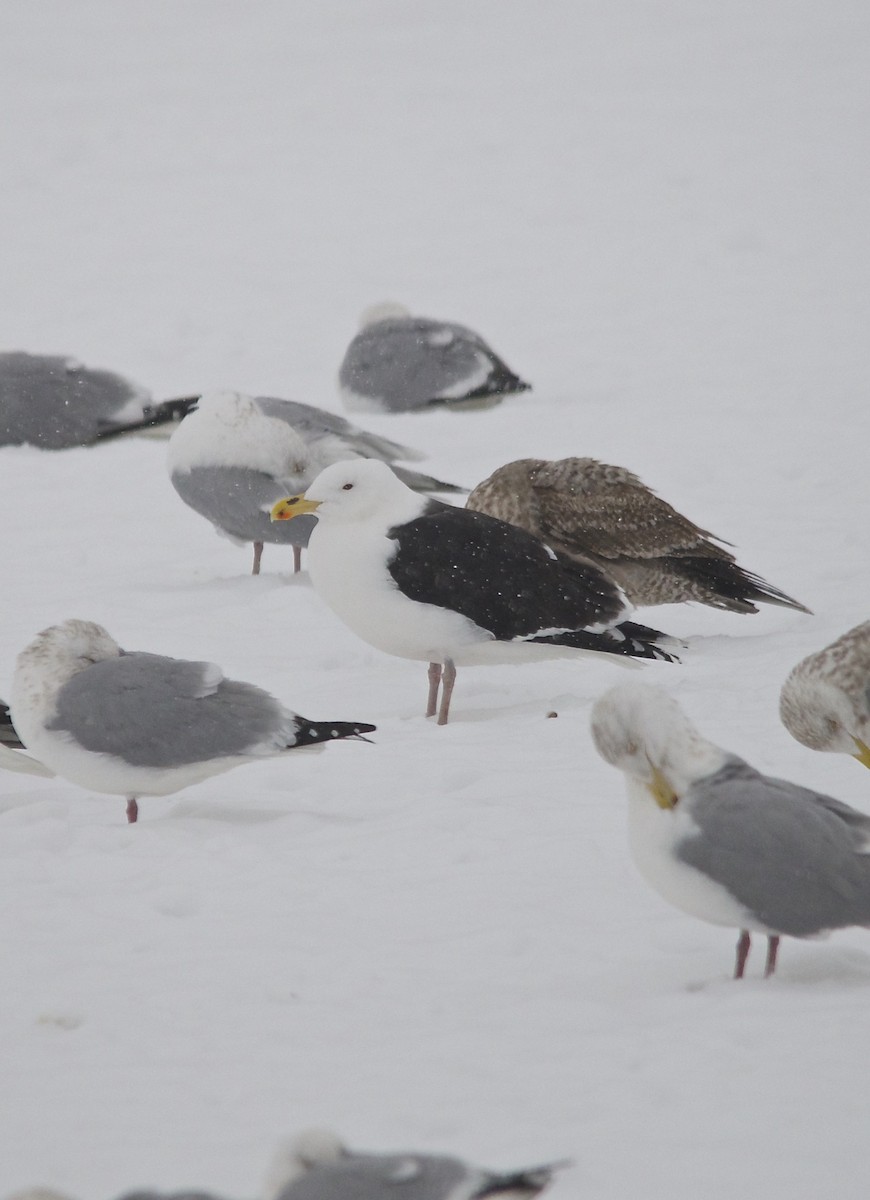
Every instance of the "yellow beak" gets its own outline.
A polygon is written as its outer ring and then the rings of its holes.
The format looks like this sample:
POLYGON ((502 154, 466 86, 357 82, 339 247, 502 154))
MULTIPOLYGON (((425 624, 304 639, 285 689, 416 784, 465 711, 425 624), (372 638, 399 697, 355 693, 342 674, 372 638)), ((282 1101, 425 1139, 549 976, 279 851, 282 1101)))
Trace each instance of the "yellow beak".
POLYGON ((652 781, 647 786, 658 806, 664 810, 671 810, 677 805, 678 797, 659 768, 650 762, 650 766, 652 774, 652 781))
POLYGON ((271 521, 289 520, 298 515, 314 512, 319 506, 321 502, 307 499, 303 494, 291 497, 286 497, 277 502, 270 511, 271 521))
POLYGON ((860 739, 853 736, 852 739, 857 749, 853 756, 865 767, 870 768, 870 747, 860 739))

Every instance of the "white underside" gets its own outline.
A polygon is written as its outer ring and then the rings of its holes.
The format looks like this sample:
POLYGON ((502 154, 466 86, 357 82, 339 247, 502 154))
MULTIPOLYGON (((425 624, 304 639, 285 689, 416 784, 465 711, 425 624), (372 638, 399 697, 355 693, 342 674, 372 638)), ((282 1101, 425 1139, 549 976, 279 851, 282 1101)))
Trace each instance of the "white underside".
POLYGON ((675 847, 684 839, 696 835, 697 827, 682 804, 671 810, 660 809, 642 783, 627 777, 629 805, 629 846, 636 866, 648 884, 670 903, 685 912, 713 924, 767 933, 775 933, 761 924, 724 887, 696 869, 680 861, 675 855, 675 847))

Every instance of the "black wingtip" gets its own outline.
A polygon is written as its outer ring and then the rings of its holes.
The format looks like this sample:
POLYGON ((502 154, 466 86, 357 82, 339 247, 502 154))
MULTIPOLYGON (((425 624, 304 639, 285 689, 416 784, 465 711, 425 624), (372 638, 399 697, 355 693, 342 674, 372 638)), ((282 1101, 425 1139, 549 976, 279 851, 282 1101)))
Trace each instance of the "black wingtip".
POLYGON ((17 733, 13 724, 9 707, 5 702, 0 701, 0 743, 8 747, 15 749, 25 749, 24 745, 17 733))
POLYGON ((103 422, 94 440, 100 442, 173 423, 178 423, 192 411, 196 409, 200 399, 199 395, 169 399, 152 405, 146 406, 143 417, 139 420, 122 424, 103 422))
POLYGON ((298 747, 346 739, 369 741, 364 735, 376 731, 376 726, 368 723, 343 721, 319 722, 299 718, 296 739, 293 745, 298 747))

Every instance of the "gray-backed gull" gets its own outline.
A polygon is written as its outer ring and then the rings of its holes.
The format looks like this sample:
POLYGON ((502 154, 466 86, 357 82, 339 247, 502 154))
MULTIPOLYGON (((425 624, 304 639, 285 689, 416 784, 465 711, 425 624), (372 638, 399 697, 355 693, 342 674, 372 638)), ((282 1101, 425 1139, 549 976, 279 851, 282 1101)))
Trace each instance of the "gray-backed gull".
POLYGON ((55 355, 33 355, 20 351, 0 353, 0 446, 28 444, 44 449, 59 449, 88 445, 126 433, 173 424, 193 405, 194 397, 154 402, 148 390, 115 372, 87 367, 73 358, 55 355))
POLYGON ((303 489, 330 463, 356 457, 374 457, 390 463, 396 474, 415 490, 453 492, 464 490, 420 472, 395 465, 395 459, 420 459, 420 453, 355 426, 342 417, 299 402, 268 397, 252 397, 228 390, 203 394, 196 408, 175 430, 168 447, 168 464, 171 482, 183 502, 210 521, 218 532, 240 543, 253 543, 253 573, 258 575, 264 542, 293 545, 295 570, 299 571, 301 550, 307 545, 314 519, 306 517, 290 526, 270 522, 270 509, 281 496, 303 489))
POLYGON ((740 758, 708 741, 695 729, 676 702, 659 688, 627 684, 612 688, 595 703, 591 717, 593 739, 602 757, 625 773, 629 803, 629 842, 634 861, 647 882, 674 906, 711 923, 740 929, 734 977, 743 977, 752 931, 768 935, 766 975, 774 973, 780 936, 813 937, 847 926, 870 926, 870 817, 836 800, 793 783, 762 774, 740 758))
POLYGON ((470 492, 466 506, 516 524, 548 542, 557 552, 597 564, 623 587, 630 602, 640 607, 696 600, 712 607, 743 613, 757 613, 757 602, 776 604, 809 612, 805 606, 739 566, 732 553, 717 542, 722 541, 685 518, 625 468, 604 464, 594 459, 573 457, 554 461, 522 458, 499 468, 470 492))
POLYGON ((344 622, 365 641, 390 654, 429 662, 428 717, 435 714, 439 683, 444 682, 438 724, 447 722, 456 665, 517 662, 591 652, 623 657, 672 660, 658 644, 659 632, 625 621, 630 610, 622 590, 596 567, 561 559, 534 536, 495 518, 421 497, 409 489, 380 461, 336 463, 322 472, 304 494, 277 503, 271 513, 277 521, 316 511, 318 519, 309 544, 309 572, 316 591, 344 622))
POLYGON ((411 315, 402 305, 381 304, 364 311, 360 321, 361 328, 348 347, 339 370, 339 388, 347 409, 392 413, 425 410, 440 406, 455 408, 487 407, 499 402, 505 395, 529 390, 531 385, 519 378, 476 332, 460 324, 411 315))
POLYGON ((824 649, 807 657, 793 668, 782 687, 780 698, 780 716, 785 726, 795 739, 814 750, 852 755, 866 767, 870 767, 870 622, 865 622, 850 630, 824 649))
POLYGON ((293 749, 371 732, 375 726, 353 722, 313 722, 291 711, 265 691, 249 684, 228 680, 215 664, 122 650, 104 628, 91 622, 71 619, 43 631, 19 654, 12 684, 11 715, 22 742, 39 762, 69 781, 95 791, 126 796, 128 821, 136 821, 139 795, 167 795, 247 762, 282 755, 293 749))
POLYGON ((571 1165, 565 1161, 505 1172, 481 1169, 454 1157, 413 1152, 395 1153, 365 1153, 349 1150, 334 1133, 324 1130, 310 1130, 296 1137, 276 1154, 263 1192, 266 1200, 428 1200, 481 1200, 485 1197, 519 1200, 537 1195, 549 1184, 556 1170, 571 1165))

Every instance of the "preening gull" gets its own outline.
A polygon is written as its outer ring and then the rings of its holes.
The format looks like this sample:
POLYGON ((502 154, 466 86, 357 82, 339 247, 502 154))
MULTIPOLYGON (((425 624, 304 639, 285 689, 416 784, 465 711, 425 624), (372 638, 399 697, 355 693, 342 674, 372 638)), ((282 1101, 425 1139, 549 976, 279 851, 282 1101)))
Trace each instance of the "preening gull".
POLYGON ((870 622, 865 622, 850 630, 824 649, 807 657, 793 668, 782 687, 780 698, 780 716, 785 726, 795 739, 814 750, 852 755, 866 767, 870 767, 870 622))
POLYGON ((389 413, 425 410, 441 405, 453 408, 485 407, 497 403, 506 395, 530 390, 531 385, 519 378, 476 332, 460 324, 413 316, 402 305, 382 304, 365 311, 360 319, 361 328, 348 347, 339 370, 339 387, 347 409, 389 413))
POLYGON ((484 1197, 520 1198, 535 1196, 549 1184, 555 1171, 570 1165, 567 1160, 508 1172, 497 1172, 478 1168, 453 1157, 412 1152, 387 1154, 363 1153, 349 1150, 334 1133, 324 1130, 311 1130, 299 1135, 279 1151, 272 1165, 264 1192, 264 1200, 477 1200, 484 1197))
POLYGON ((155 403, 148 390, 120 375, 107 370, 88 368, 73 358, 62 356, 36 355, 18 351, 0 353, 0 445, 30 444, 43 449, 59 449, 92 444, 128 432, 171 424, 181 418, 194 402, 194 398, 181 398, 155 403))
POLYGON ((18 657, 12 685, 11 715, 23 744, 48 768, 64 778, 94 791, 127 796, 128 821, 136 821, 139 795, 166 795, 245 763, 284 754, 296 748, 372 732, 374 725, 343 721, 313 722, 285 708, 270 694, 250 684, 227 680, 217 665, 122 650, 104 628, 91 622, 71 619, 41 632, 18 657))
POLYGON ((809 613, 808 608, 739 566, 733 554, 714 535, 692 523, 663 500, 630 471, 589 458, 570 458, 560 460, 520 459, 501 467, 471 491, 466 507, 510 521, 548 542, 557 552, 598 565, 622 586, 631 604, 645 606, 693 601, 739 613, 756 613, 759 602, 781 605, 809 613))
POLYGON ((743 760, 708 741, 693 726, 674 699, 658 688, 627 684, 609 690, 593 706, 591 721, 594 743, 604 759, 625 773, 628 793, 630 849, 636 865, 648 883, 673 905, 705 921, 740 929, 734 978, 743 977, 752 931, 768 935, 766 976, 774 972, 780 936, 815 937, 846 926, 870 926, 870 817, 841 802, 798 785, 760 773, 743 760))
POLYGON ((330 463, 355 457, 376 458, 390 463, 396 474, 415 490, 451 492, 464 490, 426 474, 394 465, 396 459, 420 459, 421 453, 354 426, 344 418, 298 402, 268 397, 253 397, 228 390, 203 395, 197 407, 175 430, 167 450, 171 482, 183 501, 213 524, 217 531, 237 541, 254 544, 253 573, 258 575, 264 542, 293 545, 295 570, 299 571, 301 551, 307 544, 314 521, 309 516, 291 525, 270 522, 269 511, 280 497, 303 490, 330 463))
POLYGON ((592 652, 624 657, 672 660, 656 641, 665 635, 625 620, 629 612, 623 592, 597 568, 560 559, 536 537, 498 519, 421 497, 402 484, 385 464, 371 460, 333 464, 322 472, 304 494, 277 503, 271 513, 277 521, 316 511, 318 519, 309 545, 309 572, 316 591, 344 622, 365 641, 389 654, 429 662, 429 692, 426 716, 434 715, 443 672, 443 689, 438 724, 446 724, 457 665, 514 662, 592 652))

